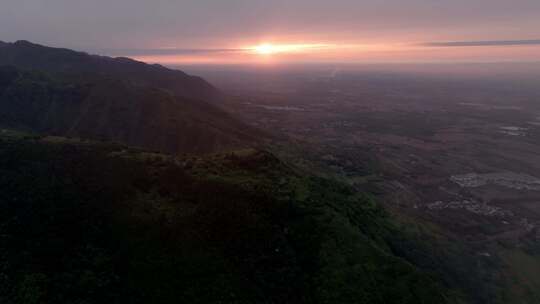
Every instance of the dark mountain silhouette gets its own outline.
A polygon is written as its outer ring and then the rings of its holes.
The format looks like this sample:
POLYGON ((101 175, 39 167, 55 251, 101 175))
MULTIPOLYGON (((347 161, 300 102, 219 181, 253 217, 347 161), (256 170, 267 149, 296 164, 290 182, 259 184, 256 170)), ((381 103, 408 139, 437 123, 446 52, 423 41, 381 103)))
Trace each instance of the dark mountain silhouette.
POLYGON ((169 69, 159 65, 150 65, 127 58, 114 58, 89 54, 61 48, 55 48, 43 46, 26 41, 19 41, 12 43, 0 42, 0 65, 10 65, 25 69, 33 69, 56 73, 72 78, 84 77, 86 79, 97 76, 105 76, 133 82, 137 84, 166 89, 178 96, 187 98, 211 101, 219 99, 219 93, 217 89, 201 78, 189 75, 181 71, 169 69))
POLYGON ((59 77, 36 71, 22 71, 13 67, 1 67, 0 72, 0 126, 35 131, 41 133, 114 141, 150 149, 174 153, 203 153, 248 146, 259 134, 214 105, 198 100, 176 96, 168 90, 151 87, 143 84, 106 77, 94 77, 90 80, 67 81, 65 77, 59 77))

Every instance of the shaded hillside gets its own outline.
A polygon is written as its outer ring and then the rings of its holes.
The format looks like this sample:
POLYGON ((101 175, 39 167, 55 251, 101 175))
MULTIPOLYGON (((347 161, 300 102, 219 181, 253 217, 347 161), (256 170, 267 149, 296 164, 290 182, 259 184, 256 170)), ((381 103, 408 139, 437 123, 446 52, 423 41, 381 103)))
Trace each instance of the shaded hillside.
POLYGON ((0 125, 50 134, 116 141, 155 150, 177 153, 189 153, 212 152, 250 145, 259 134, 217 107, 201 101, 177 97, 167 91, 116 79, 103 77, 85 81, 67 82, 39 72, 27 72, 8 67, 0 68, 0 125))
POLYGON ((159 65, 151 65, 126 58, 114 58, 87 54, 66 49, 46 47, 25 41, 18 41, 14 43, 0 43, 0 65, 10 65, 25 69, 33 69, 56 73, 72 78, 85 78, 105 76, 131 82, 136 84, 165 89, 180 97, 210 101, 217 99, 219 95, 218 90, 201 78, 188 75, 181 71, 169 69, 159 65))
POLYGON ((394 253, 392 241, 404 237, 385 214, 370 198, 357 194, 348 187, 332 181, 303 175, 266 152, 246 150, 203 158, 177 158, 130 149, 123 146, 76 141, 63 138, 21 136, 4 129, 0 135, 0 259, 0 303, 396 303, 453 303, 452 297, 436 280, 394 253))

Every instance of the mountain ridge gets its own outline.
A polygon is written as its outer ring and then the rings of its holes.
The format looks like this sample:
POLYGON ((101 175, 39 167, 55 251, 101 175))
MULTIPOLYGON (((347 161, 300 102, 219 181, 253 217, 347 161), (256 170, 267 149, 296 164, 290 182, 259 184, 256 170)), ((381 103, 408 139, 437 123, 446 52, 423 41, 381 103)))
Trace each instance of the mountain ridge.
POLYGON ((49 47, 23 40, 19 40, 12 43, 0 42, 0 65, 10 65, 24 69, 30 69, 62 74, 68 77, 75 75, 86 74, 87 77, 92 74, 100 76, 107 75, 107 76, 169 90, 177 96, 208 101, 218 101, 221 97, 221 92, 202 78, 197 76, 192 76, 182 71, 170 69, 157 64, 149 64, 124 57, 112 57, 90 54, 65 48, 49 47))

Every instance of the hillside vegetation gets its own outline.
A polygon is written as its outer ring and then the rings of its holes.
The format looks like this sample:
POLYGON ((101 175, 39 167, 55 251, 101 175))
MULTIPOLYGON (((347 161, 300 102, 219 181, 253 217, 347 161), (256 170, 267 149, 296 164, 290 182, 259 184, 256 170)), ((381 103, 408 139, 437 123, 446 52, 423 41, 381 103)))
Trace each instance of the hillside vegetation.
POLYGON ((102 140, 114 141, 158 151, 174 153, 205 153, 250 146, 261 137, 261 133, 247 126, 217 107, 203 101, 179 97, 166 90, 138 84, 105 76, 88 80, 67 80, 56 75, 37 71, 26 71, 11 67, 0 67, 0 126, 56 135, 81 137, 102 140))
MULTIPOLYGON (((424 271, 402 257, 398 244, 411 244, 373 200, 340 183, 307 175, 282 162, 267 152, 252 149, 201 157, 177 157, 138 150, 121 145, 91 142, 57 137, 38 137, 2 130, 0 138, 0 303, 458 303, 455 297, 435 276, 424 271)), ((410 252, 420 249, 409 247, 410 252)))

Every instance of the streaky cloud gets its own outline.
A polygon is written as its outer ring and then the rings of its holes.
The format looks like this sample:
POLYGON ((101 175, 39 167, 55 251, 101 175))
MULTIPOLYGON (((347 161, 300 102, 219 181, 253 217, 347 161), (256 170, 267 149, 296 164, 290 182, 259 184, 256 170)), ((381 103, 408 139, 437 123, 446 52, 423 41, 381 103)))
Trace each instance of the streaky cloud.
POLYGON ((193 49, 171 48, 159 48, 157 49, 106 49, 96 50, 97 53, 110 55, 111 56, 135 56, 158 55, 196 55, 217 54, 236 53, 244 51, 243 49, 225 48, 209 48, 193 49))
POLYGON ((461 41, 439 42, 429 42, 421 44, 422 46, 433 47, 463 47, 486 46, 510 46, 533 45, 540 45, 540 38, 535 40, 509 40, 475 41, 461 41))

